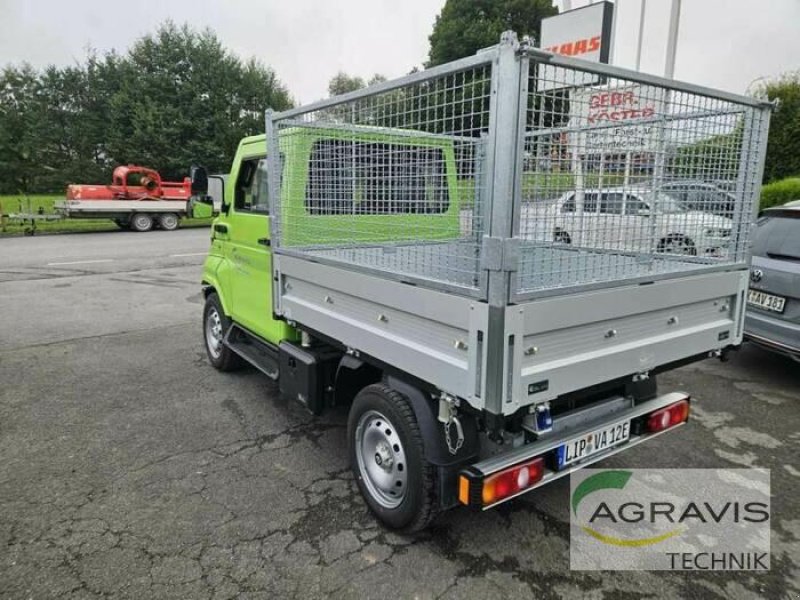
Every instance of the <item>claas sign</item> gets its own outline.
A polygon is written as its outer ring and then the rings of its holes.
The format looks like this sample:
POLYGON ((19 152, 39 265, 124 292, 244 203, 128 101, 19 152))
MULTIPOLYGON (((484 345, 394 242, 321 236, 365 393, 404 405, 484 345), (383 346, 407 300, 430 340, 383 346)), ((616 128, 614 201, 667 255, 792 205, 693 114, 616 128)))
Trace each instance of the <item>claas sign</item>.
POLYGON ((541 29, 541 48, 550 52, 602 63, 608 63, 609 57, 611 29, 614 5, 609 2, 601 2, 562 13, 542 20, 541 29))

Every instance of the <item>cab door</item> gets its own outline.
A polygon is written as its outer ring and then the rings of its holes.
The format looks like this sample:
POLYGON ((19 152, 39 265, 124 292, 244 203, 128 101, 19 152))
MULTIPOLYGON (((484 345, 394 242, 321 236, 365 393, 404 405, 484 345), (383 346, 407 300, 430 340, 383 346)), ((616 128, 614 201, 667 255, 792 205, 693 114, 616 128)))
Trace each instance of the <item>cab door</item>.
POLYGON ((233 203, 227 220, 228 258, 230 265, 230 286, 232 297, 230 304, 230 315, 234 321, 260 337, 276 344, 288 336, 289 328, 284 322, 273 320, 272 301, 272 267, 271 262, 269 200, 267 191, 266 158, 262 155, 242 158, 234 184, 233 203))

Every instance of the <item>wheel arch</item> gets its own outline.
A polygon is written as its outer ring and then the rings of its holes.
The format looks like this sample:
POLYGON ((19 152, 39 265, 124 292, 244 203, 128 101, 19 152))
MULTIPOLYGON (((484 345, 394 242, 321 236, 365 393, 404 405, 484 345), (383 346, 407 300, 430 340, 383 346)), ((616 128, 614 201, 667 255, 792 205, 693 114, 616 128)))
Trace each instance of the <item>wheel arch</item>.
POLYGON ((446 467, 460 464, 478 454, 478 434, 477 423, 472 416, 462 412, 459 417, 464 433, 464 443, 455 455, 451 454, 447 447, 443 431, 443 424, 438 421, 438 405, 431 395, 396 374, 390 374, 360 358, 344 355, 337 370, 335 385, 335 404, 338 406, 350 403, 361 389, 381 381, 407 398, 413 410, 423 436, 427 461, 439 467, 446 467))
POLYGON ((388 375, 385 379, 387 385, 405 396, 408 400, 416 416, 423 439, 427 461, 439 467, 447 467, 461 464, 477 455, 478 449, 478 435, 477 424, 473 418, 462 412, 459 417, 464 433, 464 441, 462 446, 455 454, 451 454, 445 441, 443 425, 438 419, 438 405, 431 397, 416 386, 405 381, 393 375, 388 375))
POLYGON ((211 293, 216 293, 219 299, 225 314, 230 319, 230 313, 225 295, 221 291, 220 287, 214 279, 205 276, 201 283, 203 298, 207 299, 211 293))

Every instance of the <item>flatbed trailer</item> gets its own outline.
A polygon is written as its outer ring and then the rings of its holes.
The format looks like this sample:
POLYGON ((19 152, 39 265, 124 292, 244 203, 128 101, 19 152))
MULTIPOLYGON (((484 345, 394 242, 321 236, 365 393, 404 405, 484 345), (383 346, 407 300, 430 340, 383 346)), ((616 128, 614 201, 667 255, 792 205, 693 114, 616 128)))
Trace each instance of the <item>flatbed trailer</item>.
POLYGON ((246 360, 280 383, 281 394, 304 403, 315 415, 335 405, 349 405, 348 444, 354 476, 369 508, 386 525, 411 532, 426 526, 438 511, 462 504, 482 511, 685 424, 689 416, 690 394, 656 389, 658 373, 707 357, 721 357, 741 344, 749 261, 749 236, 759 194, 770 107, 756 99, 539 51, 509 32, 496 45, 473 56, 348 94, 266 116, 266 136, 247 138, 240 143, 204 270, 204 334, 209 359, 217 369, 230 370, 246 360), (690 218, 658 191, 666 179, 735 179, 735 210, 728 221, 704 210, 691 213, 692 227, 663 232, 654 222, 682 223, 690 218), (589 158, 624 148, 637 153, 649 167, 626 174, 621 191, 607 186, 589 158), (716 245, 688 239, 686 231, 699 231, 716 245), (573 203, 555 204, 554 199, 574 191, 573 203), (640 108, 619 117, 633 97, 640 108))
POLYGON ((129 228, 135 231, 146 231, 156 227, 166 230, 173 230, 178 228, 181 219, 191 217, 209 217, 219 213, 226 175, 210 175, 208 179, 209 186, 207 192, 208 202, 205 206, 199 205, 191 197, 187 200, 153 199, 128 200, 122 199, 73 199, 67 198, 55 204, 56 218, 105 219, 112 220, 121 228, 125 229, 129 228))
POLYGON ((180 219, 187 216, 187 201, 177 200, 65 200, 55 205, 56 211, 65 218, 98 219, 111 219, 122 228, 130 228, 136 231, 147 231, 157 225, 164 230, 173 230, 177 228, 180 219))

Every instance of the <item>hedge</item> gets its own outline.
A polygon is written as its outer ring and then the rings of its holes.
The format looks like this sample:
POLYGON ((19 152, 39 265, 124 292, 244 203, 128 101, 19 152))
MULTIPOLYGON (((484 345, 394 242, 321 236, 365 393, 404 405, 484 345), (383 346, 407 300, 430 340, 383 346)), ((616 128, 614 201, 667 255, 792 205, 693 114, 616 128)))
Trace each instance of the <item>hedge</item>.
POLYGON ((762 210, 773 206, 780 205, 793 200, 800 200, 800 177, 790 177, 761 186, 760 207, 762 210))

